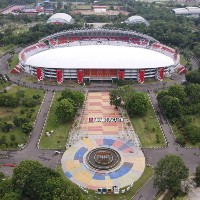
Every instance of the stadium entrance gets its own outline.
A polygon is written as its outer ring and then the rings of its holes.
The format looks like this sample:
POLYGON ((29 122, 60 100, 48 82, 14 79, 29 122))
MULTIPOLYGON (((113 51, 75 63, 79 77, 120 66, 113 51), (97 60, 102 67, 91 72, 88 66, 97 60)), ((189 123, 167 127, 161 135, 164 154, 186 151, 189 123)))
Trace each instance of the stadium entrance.
POLYGON ((117 78, 117 70, 115 69, 84 69, 84 78, 91 77, 110 77, 117 78))

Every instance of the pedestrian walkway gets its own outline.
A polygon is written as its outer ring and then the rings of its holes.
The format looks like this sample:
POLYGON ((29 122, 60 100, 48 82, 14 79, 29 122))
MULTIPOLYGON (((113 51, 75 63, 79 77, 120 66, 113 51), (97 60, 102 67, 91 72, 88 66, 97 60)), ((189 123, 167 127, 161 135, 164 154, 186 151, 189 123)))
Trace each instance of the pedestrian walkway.
POLYGON ((138 144, 138 141, 133 130, 131 128, 128 132, 127 123, 128 119, 124 119, 124 111, 121 109, 115 109, 115 107, 110 105, 108 92, 88 92, 81 116, 80 129, 77 133, 72 134, 66 146, 67 149, 63 156, 61 161, 63 170, 67 178, 68 178, 75 183, 85 188, 95 190, 100 187, 109 188, 116 185, 122 188, 130 185, 134 182, 139 179, 143 172, 145 167, 145 157, 138 144), (100 147, 105 147, 113 149, 119 153, 121 160, 118 166, 110 170, 96 170, 88 166, 86 159, 87 155, 90 151, 100 147))

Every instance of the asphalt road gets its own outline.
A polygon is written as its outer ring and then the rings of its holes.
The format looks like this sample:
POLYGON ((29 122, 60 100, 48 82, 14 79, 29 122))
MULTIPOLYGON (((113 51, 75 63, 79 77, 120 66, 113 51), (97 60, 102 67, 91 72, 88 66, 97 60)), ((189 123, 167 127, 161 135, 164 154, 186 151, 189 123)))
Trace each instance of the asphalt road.
MULTIPOLYGON (((200 164, 200 157, 196 155, 200 153, 200 149, 189 149, 180 147, 176 142, 172 131, 168 122, 158 106, 155 92, 160 89, 164 89, 176 83, 180 84, 184 78, 184 77, 177 74, 172 75, 174 79, 172 82, 168 82, 164 83, 160 82, 153 84, 140 84, 133 86, 138 90, 145 91, 149 91, 149 94, 156 113, 157 115, 165 136, 167 144, 165 148, 160 148, 156 149, 152 148, 144 148, 142 149, 146 158, 146 162, 154 167, 155 167, 157 162, 163 157, 168 154, 174 154, 178 155, 182 157, 189 170, 191 174, 195 172, 196 166, 200 164)), ((37 148, 37 145, 42 129, 53 95, 52 91, 57 90, 62 90, 67 87, 59 86, 44 85, 41 83, 32 83, 20 82, 21 75, 14 76, 10 76, 10 80, 14 83, 21 85, 25 87, 36 88, 40 89, 42 88, 46 90, 46 95, 43 103, 41 107, 41 111, 38 116, 29 142, 24 150, 18 151, 0 151, 0 154, 6 155, 8 158, 0 159, 0 163, 14 163, 19 164, 23 160, 37 160, 47 166, 51 168, 55 168, 60 161, 62 155, 54 156, 54 150, 41 150, 37 148)), ((149 180, 143 188, 135 195, 134 200, 151 200, 156 195, 157 191, 153 186, 153 179, 149 180)), ((113 89, 113 87, 79 87, 77 88, 71 88, 77 90, 100 91, 107 91, 113 89)), ((8 54, 0 59, 0 70, 2 74, 7 74, 7 59, 11 56, 8 54)), ((1 167, 0 170, 1 171, 8 175, 12 175, 12 168, 5 167, 1 167)), ((17 53, 18 51, 21 49, 17 49, 17 53)))

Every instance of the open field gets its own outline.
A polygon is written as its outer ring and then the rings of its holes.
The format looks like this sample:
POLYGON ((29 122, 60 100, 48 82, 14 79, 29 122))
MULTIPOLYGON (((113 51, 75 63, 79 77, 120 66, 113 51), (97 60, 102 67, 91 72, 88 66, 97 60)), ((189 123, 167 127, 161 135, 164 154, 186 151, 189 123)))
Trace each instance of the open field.
MULTIPOLYGON (((8 132, 3 132, 0 128, 0 138, 5 137, 5 141, 4 144, 6 143, 7 144, 7 148, 17 148, 15 147, 19 144, 25 144, 27 141, 28 135, 24 134, 21 130, 20 128, 15 127, 8 132), (14 135, 15 136, 15 140, 12 140, 11 138, 12 136, 10 135, 14 135)), ((13 108, 0 107, 0 123, 3 122, 5 122, 13 124, 13 116, 24 117, 26 117, 26 114, 30 109, 26 107, 22 106, 17 106, 19 107, 13 108), (22 110, 26 111, 25 112, 24 114, 22 114, 22 110)), ((10 88, 7 93, 9 94, 13 94, 17 92, 19 90, 23 90, 25 93, 25 97, 27 97, 32 98, 33 94, 37 94, 40 95, 41 102, 44 96, 44 92, 42 90, 38 90, 25 88, 18 86, 14 86, 10 88)), ((31 125, 34 121, 37 115, 40 105, 38 105, 33 108, 33 113, 31 117, 30 121, 31 125)), ((3 144, 3 148, 5 148, 5 144, 4 146, 3 144)))
POLYGON ((42 136, 40 143, 40 148, 45 149, 49 149, 47 148, 54 149, 64 149, 67 141, 68 133, 70 129, 71 125, 71 122, 64 122, 58 121, 57 116, 55 113, 56 108, 58 103, 56 99, 60 96, 61 92, 56 92, 54 97, 50 111, 48 117, 42 136), (48 137, 44 134, 48 131, 49 133, 52 129, 53 131, 53 132, 50 137, 48 137))
MULTIPOLYGON (((115 195, 101 195, 95 194, 95 192, 91 190, 89 190, 89 192, 86 196, 85 194, 85 199, 91 200, 92 199, 109 200, 122 200, 120 199, 126 200, 130 200, 143 185, 152 177, 153 173, 153 169, 150 167, 146 167, 141 177, 136 181, 131 189, 127 192, 123 194, 115 195)), ((63 178, 65 180, 67 179, 64 173, 63 172, 62 168, 60 165, 56 167, 56 170, 63 178)))
POLYGON ((165 142, 163 134, 160 128, 159 124, 152 106, 151 105, 145 116, 141 117, 135 116, 137 117, 131 118, 131 121, 134 129, 139 137, 142 147, 161 147, 165 146, 165 142), (159 144, 158 142, 157 140, 159 140, 159 144), (159 136, 156 136, 157 135, 159 136), (158 138, 160 139, 157 139, 158 138))

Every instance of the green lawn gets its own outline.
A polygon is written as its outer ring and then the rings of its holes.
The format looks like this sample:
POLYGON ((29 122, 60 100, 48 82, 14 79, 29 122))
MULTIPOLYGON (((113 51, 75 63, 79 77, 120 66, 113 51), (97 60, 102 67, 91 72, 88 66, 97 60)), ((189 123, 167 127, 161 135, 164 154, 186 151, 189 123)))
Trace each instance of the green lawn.
MULTIPOLYGON (((200 115, 195 115, 191 116, 192 120, 192 124, 193 124, 199 127, 200 129, 200 115)), ((173 130, 173 134, 174 133, 176 137, 180 136, 181 134, 177 126, 175 125, 177 124, 174 124, 170 123, 173 130)), ((189 142, 186 142, 186 145, 184 146, 189 147, 194 147, 198 148, 200 147, 200 143, 198 143, 194 145, 189 142)))
MULTIPOLYGON (((89 192, 86 196, 85 194, 85 199, 91 200, 95 199, 106 200, 122 200, 120 199, 126 200, 130 200, 136 193, 153 175, 153 169, 150 167, 146 167, 141 177, 134 183, 132 188, 127 192, 123 194, 115 195, 101 195, 95 194, 95 192, 91 190, 89 190, 89 192)), ((65 181, 67 179, 60 165, 56 167, 56 172, 57 170, 58 174, 59 172, 65 181)))
POLYGON ((142 147, 161 147, 165 146, 165 142, 163 134, 160 128, 159 124, 152 106, 151 106, 149 110, 147 112, 145 116, 141 117, 137 117, 131 118, 131 121, 134 129, 139 137, 142 147), (157 140, 156 135, 158 135, 160 141, 158 144, 157 140))
POLYGON ((2 90, 11 85, 11 83, 7 81, 8 82, 0 81, 0 90, 2 90))
POLYGON ((11 44, 9 45, 5 45, 7 46, 0 47, 0 56, 1 56, 8 51, 15 47, 15 46, 11 44))
MULTIPOLYGON (((4 136, 6 137, 7 148, 16 148, 14 147, 18 144, 25 144, 27 141, 28 135, 24 134, 19 128, 14 127, 10 132, 7 133, 3 132, 0 128, 0 137, 1 139, 3 135, 4 136), (12 141, 10 137, 12 135, 14 135, 16 139, 14 140, 16 141, 12 141)), ((13 117, 14 116, 24 116, 19 112, 23 109, 27 110, 27 108, 23 106, 19 106, 16 108, 10 108, 0 107, 0 123, 3 122, 12 123, 13 117)), ((25 88, 18 86, 13 86, 9 91, 8 89, 8 94, 12 94, 19 90, 24 90, 25 92, 25 96, 27 97, 31 97, 36 93, 41 96, 41 102, 44 96, 44 92, 41 90, 31 89, 25 88)), ((30 122, 33 123, 37 115, 40 105, 36 105, 38 106, 34 107, 34 111, 31 118, 30 122)), ((3 147, 4 149, 4 144, 3 147)))
POLYGON ((54 149, 64 149, 67 141, 68 133, 70 129, 71 125, 71 122, 65 123, 67 122, 62 122, 57 120, 57 116, 56 116, 55 112, 57 105, 57 98, 60 96, 61 92, 56 92, 54 97, 50 111, 48 117, 42 136, 40 143, 40 148, 43 149, 49 149, 47 148, 54 149), (45 135, 46 131, 50 131, 53 130, 53 132, 50 137, 48 137, 45 135))
POLYGON ((11 70, 19 63, 18 54, 14 54, 12 58, 11 59, 11 60, 9 64, 9 69, 11 70))

